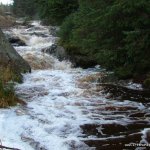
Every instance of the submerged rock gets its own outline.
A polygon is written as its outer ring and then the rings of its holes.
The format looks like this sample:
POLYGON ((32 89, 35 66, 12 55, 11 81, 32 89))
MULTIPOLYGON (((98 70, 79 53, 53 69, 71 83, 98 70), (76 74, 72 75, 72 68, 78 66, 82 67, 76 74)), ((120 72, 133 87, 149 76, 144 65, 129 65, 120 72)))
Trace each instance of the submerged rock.
POLYGON ((8 71, 9 69, 8 74, 12 74, 13 76, 11 77, 15 80, 20 80, 21 78, 21 73, 30 72, 31 70, 30 66, 29 65, 16 51, 6 39, 2 31, 0 29, 0 66, 1 76, 7 76, 4 73, 7 68, 8 71))

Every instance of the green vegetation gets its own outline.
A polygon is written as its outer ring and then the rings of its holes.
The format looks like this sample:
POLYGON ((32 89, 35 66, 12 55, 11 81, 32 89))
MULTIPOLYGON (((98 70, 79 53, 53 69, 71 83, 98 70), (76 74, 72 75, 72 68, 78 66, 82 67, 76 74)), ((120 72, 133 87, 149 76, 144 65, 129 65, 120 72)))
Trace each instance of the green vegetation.
POLYGON ((57 25, 61 25, 66 16, 67 16, 72 13, 76 11, 78 7, 78 0, 36 0, 36 1, 38 5, 40 18, 46 23, 57 25))
POLYGON ((94 58, 97 63, 102 65, 110 69, 115 70, 116 74, 121 78, 128 78, 138 74, 144 74, 150 72, 150 59, 149 61, 150 54, 149 47, 150 31, 149 26, 150 28, 149 16, 150 18, 150 2, 146 0, 133 0, 129 1, 119 0, 113 0, 109 1, 99 0, 94 1, 86 0, 79 0, 79 9, 76 13, 72 14, 65 19, 61 27, 60 33, 61 39, 61 44, 73 55, 85 55, 94 58))
POLYGON ((150 90, 150 75, 148 75, 148 76, 145 80, 143 84, 145 88, 149 88, 150 90))
POLYGON ((37 9, 36 0, 12 0, 14 1, 13 6, 13 13, 16 15, 14 16, 21 17, 33 18, 37 17, 37 9))
POLYGON ((16 105, 16 104, 18 100, 19 99, 15 96, 14 92, 13 85, 10 84, 6 86, 6 84, 5 86, 1 80, 0 81, 0 108, 6 108, 4 107, 12 106, 16 105))
POLYGON ((9 106, 13 106, 17 104, 17 102, 21 101, 16 97, 14 90, 14 83, 13 81, 17 79, 17 77, 16 79, 17 75, 13 73, 10 69, 11 68, 4 68, 6 69, 1 69, 0 72, 0 108, 5 108, 9 106))
MULTIPOLYGON (((150 1, 146 0, 108 0, 110 1, 102 0, 56 0, 26 0, 22 2, 22 3, 26 3, 22 9, 27 15, 29 11, 24 11, 27 7, 31 8, 35 6, 34 2, 36 1, 36 9, 39 13, 40 18, 47 23, 54 25, 61 25, 59 36, 61 37, 60 44, 65 47, 69 55, 71 55, 77 63, 87 67, 92 65, 99 64, 110 70, 113 70, 118 77, 123 79, 135 77, 139 76, 142 74, 146 76, 150 71, 150 53, 149 49, 150 45, 150 20, 149 22, 150 14, 150 1)), ((16 2, 21 3, 20 0, 13 0, 16 2)), ((15 3, 14 4, 14 8, 16 8, 15 3)))
POLYGON ((0 4, 0 15, 4 15, 5 12, 11 12, 12 10, 12 5, 5 5, 1 3, 0 4))

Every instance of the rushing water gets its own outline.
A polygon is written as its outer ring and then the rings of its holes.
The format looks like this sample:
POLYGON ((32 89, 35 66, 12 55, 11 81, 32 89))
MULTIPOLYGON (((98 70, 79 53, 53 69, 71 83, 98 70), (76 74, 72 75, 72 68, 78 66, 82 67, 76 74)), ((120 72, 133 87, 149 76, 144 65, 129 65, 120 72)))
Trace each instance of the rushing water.
MULTIPOLYGON (((105 94, 102 87, 97 84, 96 79, 100 79, 103 75, 100 68, 96 69, 90 69, 72 68, 71 62, 64 61, 60 62, 56 58, 41 51, 41 50, 50 46, 58 39, 50 34, 49 27, 42 26, 37 22, 33 22, 31 27, 25 27, 21 26, 17 28, 13 28, 5 32, 6 34, 10 34, 18 37, 26 43, 26 46, 16 46, 15 48, 22 57, 28 61, 32 68, 32 74, 24 74, 24 83, 16 85, 16 92, 21 98, 27 102, 27 106, 21 106, 19 105, 10 109, 0 109, 0 140, 3 145, 18 148, 22 150, 73 150, 116 149, 123 149, 124 144, 135 143, 146 144, 150 142, 150 124, 149 119, 150 115, 149 110, 149 104, 145 104, 138 102, 130 101, 130 99, 124 100, 112 100, 109 93, 105 94)), ((135 147, 130 148, 135 150, 135 147)))

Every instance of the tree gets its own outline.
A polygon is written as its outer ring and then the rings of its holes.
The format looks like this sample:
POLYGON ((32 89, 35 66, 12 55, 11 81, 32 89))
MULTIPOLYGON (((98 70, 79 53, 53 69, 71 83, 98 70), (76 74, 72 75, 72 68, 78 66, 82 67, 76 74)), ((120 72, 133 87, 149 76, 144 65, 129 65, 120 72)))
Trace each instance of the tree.
POLYGON ((37 3, 39 8, 39 14, 42 20, 43 20, 47 23, 56 25, 60 25, 63 21, 65 17, 69 15, 71 13, 75 12, 77 10, 78 6, 78 0, 36 0, 37 3))
POLYGON ((63 22, 60 33, 61 39, 61 43, 66 47, 67 51, 73 55, 83 55, 88 56, 94 58, 97 63, 105 66, 110 69, 116 70, 117 75, 122 74, 122 70, 126 70, 125 76, 130 77, 135 74, 146 73, 150 71, 150 62, 148 57, 150 57, 149 46, 150 24, 149 20, 150 14, 150 1, 146 0, 132 0, 128 1, 120 0, 111 0, 107 1, 103 0, 97 0, 93 1, 89 0, 79 0, 79 8, 77 12, 70 16, 63 22), (68 27, 71 26, 71 28, 68 27))
POLYGON ((13 6, 13 10, 14 14, 18 17, 35 17, 37 13, 37 9, 36 0, 14 0, 13 6))

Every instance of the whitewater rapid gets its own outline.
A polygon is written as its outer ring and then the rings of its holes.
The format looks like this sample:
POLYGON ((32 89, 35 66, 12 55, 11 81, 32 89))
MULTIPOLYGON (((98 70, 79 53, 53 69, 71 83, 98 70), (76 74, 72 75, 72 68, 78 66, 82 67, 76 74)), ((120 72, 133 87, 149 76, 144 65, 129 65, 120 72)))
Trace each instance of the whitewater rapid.
MULTIPOLYGON (((5 31, 5 34, 12 34, 18 37, 26 43, 26 46, 16 46, 15 48, 18 52, 32 67, 32 73, 23 74, 24 80, 22 84, 17 84, 15 88, 17 95, 28 104, 25 106, 18 105, 9 109, 0 109, 0 138, 2 145, 8 146, 24 150, 95 150, 94 146, 89 147, 85 141, 109 138, 117 138, 121 136, 113 134, 108 136, 107 133, 103 133, 103 125, 119 124, 121 126, 125 126, 134 122, 128 116, 129 113, 134 112, 141 111, 145 112, 145 107, 142 103, 134 102, 128 100, 122 101, 108 99, 108 95, 104 94, 102 88, 97 86, 96 78, 101 77, 101 68, 96 68, 90 69, 72 68, 72 64, 67 61, 60 62, 58 59, 51 55, 42 52, 41 49, 49 47, 58 39, 50 34, 49 27, 40 25, 38 22, 33 22, 31 28, 23 27, 13 28, 8 31, 5 31), (92 133, 90 134, 84 132, 84 125, 97 125, 93 127, 97 130, 96 134, 92 133), (39 34, 45 35, 44 37, 39 34)), ((149 121, 149 117, 143 121, 149 121)), ((141 135, 141 141, 143 140, 141 135)))

